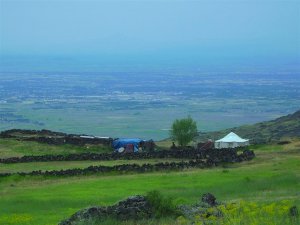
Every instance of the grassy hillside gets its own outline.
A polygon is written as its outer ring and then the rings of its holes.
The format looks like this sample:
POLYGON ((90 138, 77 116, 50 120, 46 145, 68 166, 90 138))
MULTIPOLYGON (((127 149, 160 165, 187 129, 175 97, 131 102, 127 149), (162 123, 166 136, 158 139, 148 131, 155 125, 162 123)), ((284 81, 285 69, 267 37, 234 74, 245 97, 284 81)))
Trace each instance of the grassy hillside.
POLYGON ((0 158, 19 157, 26 155, 44 155, 51 154, 56 155, 60 154, 63 155, 75 153, 83 153, 90 152, 95 153, 112 152, 111 148, 100 145, 100 146, 88 146, 62 145, 51 145, 30 141, 20 141, 13 139, 6 139, 0 138, 0 158))
MULTIPOLYGON (((232 164, 222 167, 210 169, 191 169, 179 172, 173 172, 138 174, 95 176, 84 176, 57 178, 33 177, 24 177, 14 176, 0 179, 0 224, 17 224, 52 225, 69 216, 78 210, 93 205, 107 205, 112 204, 130 195, 143 194, 151 190, 160 190, 163 194, 175 198, 176 204, 183 203, 191 204, 197 202, 202 194, 208 192, 215 194, 218 200, 230 202, 249 201, 259 204, 270 203, 278 203, 285 199, 290 204, 300 206, 299 194, 300 186, 300 141, 294 141, 287 145, 260 145, 254 146, 257 156, 254 160, 237 164, 232 164)), ((165 220, 151 224, 176 224, 175 218, 169 218, 165 220)), ((144 221, 136 224, 146 224, 144 221)))
POLYGON ((211 139, 215 140, 219 139, 223 137, 227 134, 232 131, 236 133, 240 136, 244 138, 250 139, 251 143, 265 143, 276 142, 281 140, 288 139, 295 137, 300 137, 300 110, 292 114, 281 117, 274 120, 258 123, 251 125, 246 125, 223 130, 215 132, 210 132, 204 133, 200 132, 197 138, 198 141, 206 141, 207 139, 211 139))

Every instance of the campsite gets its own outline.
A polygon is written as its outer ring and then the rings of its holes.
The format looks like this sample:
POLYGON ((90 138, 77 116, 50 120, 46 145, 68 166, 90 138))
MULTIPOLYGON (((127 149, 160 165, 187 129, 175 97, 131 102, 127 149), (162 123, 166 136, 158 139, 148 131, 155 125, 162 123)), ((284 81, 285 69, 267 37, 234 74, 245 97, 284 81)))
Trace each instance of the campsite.
MULTIPOLYGON (((91 218, 89 224, 187 224, 193 221, 198 223, 225 224, 283 224, 295 224, 299 222, 297 218, 290 215, 290 210, 294 207, 299 208, 299 149, 300 141, 298 137, 285 138, 285 143, 277 142, 261 144, 252 144, 232 132, 215 140, 216 146, 221 142, 231 147, 227 150, 218 146, 214 150, 201 148, 193 150, 189 148, 180 150, 179 145, 173 150, 171 139, 155 143, 155 150, 144 151, 140 148, 138 152, 115 151, 113 147, 102 146, 99 155, 99 148, 91 146, 91 138, 81 135, 82 141, 76 141, 77 145, 63 144, 59 141, 51 144, 45 139, 39 139, 37 135, 54 139, 54 136, 76 138, 66 134, 47 131, 10 130, 2 133, 0 140, 0 151, 4 157, 0 163, 1 195, 0 207, 1 209, 0 224, 57 224, 68 219, 76 212, 92 206, 102 207, 112 205, 131 196, 138 195, 146 195, 152 191, 158 191, 176 206, 185 205, 186 210, 197 203, 205 193, 212 193, 217 199, 219 205, 206 209, 211 211, 222 210, 222 204, 235 208, 245 212, 235 211, 222 211, 227 215, 220 217, 213 213, 206 217, 169 214, 158 217, 149 216, 137 219, 133 216, 125 219, 119 219, 103 216, 99 218, 93 214, 85 214, 91 218), (243 156, 243 148, 251 149, 255 155, 248 153, 243 156), (233 141, 240 141, 240 147, 232 148, 233 141), (247 213, 247 209, 253 211, 251 215, 247 213)), ((143 139, 121 139, 114 144, 138 143, 143 139)), ((295 118, 292 114, 284 120, 295 118)), ((119 146, 114 145, 117 150, 119 146)))

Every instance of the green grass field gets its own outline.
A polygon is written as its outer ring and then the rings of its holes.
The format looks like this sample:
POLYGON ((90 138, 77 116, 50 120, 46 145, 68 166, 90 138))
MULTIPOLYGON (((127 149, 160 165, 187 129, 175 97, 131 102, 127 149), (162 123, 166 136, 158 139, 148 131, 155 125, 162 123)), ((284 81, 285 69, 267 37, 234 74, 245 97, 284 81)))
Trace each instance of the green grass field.
MULTIPOLYGON (((183 203, 190 204, 197 202, 203 193, 210 192, 214 194, 219 201, 233 202, 242 200, 254 202, 258 204, 278 202, 286 199, 299 208, 300 204, 300 141, 295 141, 285 146, 271 145, 254 146, 257 156, 254 160, 237 164, 229 164, 225 166, 211 169, 191 169, 179 172, 157 172, 141 174, 113 175, 98 175, 57 178, 12 176, 0 179, 0 225, 17 224, 52 225, 68 217, 80 209, 94 205, 107 205, 112 204, 131 195, 142 194, 152 190, 160 190, 164 195, 173 197, 177 205, 183 203)), ((67 168, 64 166, 81 166, 89 164, 88 160, 84 162, 69 162, 71 165, 51 162, 51 166, 58 168, 67 168)), ((160 221, 143 221, 138 224, 175 224, 175 218, 167 218, 160 221)), ((26 168, 25 164, 15 165, 12 164, 10 170, 18 171, 24 165, 24 170, 38 167, 38 165, 30 165, 26 168)), ((10 151, 8 147, 5 151, 8 155, 10 151)), ((8 165, 0 165, 1 170, 8 165)), ((1 154, 5 147, 1 146, 1 154)))

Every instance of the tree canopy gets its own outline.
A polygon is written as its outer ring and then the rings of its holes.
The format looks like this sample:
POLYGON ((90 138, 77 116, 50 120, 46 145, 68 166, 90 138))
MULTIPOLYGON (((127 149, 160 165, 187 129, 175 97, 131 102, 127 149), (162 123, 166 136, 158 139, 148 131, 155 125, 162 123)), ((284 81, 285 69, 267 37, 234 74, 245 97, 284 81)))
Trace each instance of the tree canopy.
POLYGON ((189 116, 186 118, 180 119, 176 119, 173 123, 171 128, 170 133, 172 140, 177 141, 180 146, 186 146, 189 142, 193 140, 193 139, 197 134, 197 126, 195 121, 189 116))

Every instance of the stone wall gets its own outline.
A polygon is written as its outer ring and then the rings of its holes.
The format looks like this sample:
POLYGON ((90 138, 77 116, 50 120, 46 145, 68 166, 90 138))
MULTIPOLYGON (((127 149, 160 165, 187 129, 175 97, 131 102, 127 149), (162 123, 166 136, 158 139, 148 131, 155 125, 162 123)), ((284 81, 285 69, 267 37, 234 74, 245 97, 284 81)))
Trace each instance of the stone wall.
MULTIPOLYGON (((136 164, 127 164, 111 166, 91 166, 86 168, 80 169, 79 168, 63 170, 41 171, 24 172, 14 173, 21 176, 34 175, 57 176, 70 176, 108 173, 112 172, 121 173, 135 172, 142 173, 156 171, 181 170, 191 168, 206 168, 216 166, 222 163, 232 162, 232 158, 223 157, 219 157, 213 158, 214 157, 209 157, 205 159, 196 159, 188 161, 174 162, 168 162, 153 164, 144 164, 140 165, 136 164)), ((245 160, 250 160, 254 157, 254 153, 246 149, 242 154, 236 155, 233 162, 241 162, 245 160)), ((12 173, 1 173, 0 177, 4 177, 9 176, 14 174, 12 173)))
POLYGON ((165 158, 188 159, 210 159, 216 162, 237 162, 241 161, 241 157, 246 157, 248 159, 255 157, 253 151, 248 150, 244 150, 240 155, 236 149, 211 149, 207 150, 185 149, 178 149, 176 150, 168 150, 147 152, 129 153, 124 154, 116 153, 103 153, 99 154, 95 153, 83 153, 79 154, 59 155, 49 155, 33 156, 13 157, 4 159, 0 159, 0 163, 13 163, 36 162, 63 161, 76 161, 95 160, 99 161, 116 160, 133 160, 144 159, 165 158))

